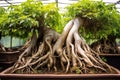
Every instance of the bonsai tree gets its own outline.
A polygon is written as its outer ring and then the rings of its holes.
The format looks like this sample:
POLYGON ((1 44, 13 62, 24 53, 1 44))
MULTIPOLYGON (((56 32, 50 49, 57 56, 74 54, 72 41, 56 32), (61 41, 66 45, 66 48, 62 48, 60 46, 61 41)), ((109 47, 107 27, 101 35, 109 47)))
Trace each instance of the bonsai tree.
POLYGON ((103 28, 101 28, 98 32, 96 36, 98 37, 96 37, 98 40, 92 44, 91 45, 92 48, 99 53, 113 53, 117 54, 120 53, 116 42, 116 38, 120 38, 120 32, 119 34, 120 30, 120 19, 119 21, 120 15, 115 6, 115 4, 106 5, 104 4, 100 6, 104 7, 102 10, 104 13, 105 14, 100 16, 104 18, 101 19, 101 23, 103 20, 103 24, 100 26, 103 26, 103 28))
MULTIPOLYGON (((60 34, 54 30, 60 28, 55 26, 57 26, 61 24, 60 20, 61 22, 60 16, 56 7, 52 5, 44 5, 40 2, 28 1, 16 6, 11 6, 9 12, 7 12, 7 19, 5 20, 7 24, 3 27, 7 27, 7 30, 9 30, 10 26, 12 27, 12 31, 16 32, 14 33, 17 35, 21 36, 21 37, 29 34, 31 35, 27 42, 26 43, 21 49, 25 49, 23 53, 21 53, 17 62, 11 67, 2 72, 3 73, 56 73, 54 72, 63 73, 78 73, 82 74, 89 73, 119 73, 119 70, 116 69, 102 61, 99 56, 98 53, 94 52, 87 44, 84 39, 79 33, 78 31, 80 27, 85 26, 86 26, 88 22, 90 19, 86 17, 84 17, 81 13, 79 9, 79 4, 82 2, 78 2, 76 7, 72 5, 69 7, 72 8, 73 7, 72 11, 78 12, 80 13, 74 13, 75 16, 71 16, 72 19, 66 24, 61 34, 60 34), (9 23, 9 17, 11 18, 9 23), (9 15, 13 15, 12 17, 9 15), (17 34, 15 33, 19 33, 20 34, 17 34), (48 27, 51 26, 51 28, 48 27)), ((85 3, 88 1, 81 1, 85 3)), ((95 20, 91 19, 91 22, 95 20)))
POLYGON ((25 38, 31 36, 34 32, 35 34, 41 36, 43 32, 42 31, 44 30, 41 30, 41 26, 46 26, 46 25, 50 27, 51 26, 56 30, 59 32, 60 32, 59 28, 60 20, 59 22, 60 15, 58 14, 58 10, 55 6, 55 4, 51 4, 46 6, 42 6, 44 5, 40 2, 34 2, 31 0, 29 0, 25 3, 20 4, 22 5, 12 6, 14 5, 9 6, 7 10, 6 11, 3 7, 1 10, 0 25, 0 29, 2 32, 2 36, 7 36, 7 35, 11 36, 11 35, 15 37, 21 38, 25 38), (39 34, 36 33, 37 30, 39 34), (2 10, 3 8, 4 10, 4 11, 2 10), (56 24, 55 22, 56 20, 56 24))
POLYGON ((120 36, 120 32, 119 34, 120 30, 120 15, 115 6, 115 4, 105 4, 105 3, 101 1, 95 2, 93 2, 89 0, 84 0, 81 2, 76 4, 71 6, 71 7, 68 8, 69 12, 68 10, 68 16, 72 15, 70 16, 74 17, 72 16, 82 16, 84 19, 84 24, 81 30, 80 31, 81 35, 82 33, 84 37, 90 39, 90 38, 95 39, 97 39, 97 41, 92 44, 91 43, 91 48, 95 50, 96 52, 101 53, 119 53, 117 44, 116 43, 116 38, 119 38, 120 36))

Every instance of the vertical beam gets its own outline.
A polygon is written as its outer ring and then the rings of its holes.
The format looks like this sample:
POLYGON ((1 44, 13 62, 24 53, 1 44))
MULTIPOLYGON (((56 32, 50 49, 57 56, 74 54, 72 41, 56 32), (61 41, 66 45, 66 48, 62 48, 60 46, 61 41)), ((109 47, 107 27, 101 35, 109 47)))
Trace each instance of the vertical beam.
POLYGON ((55 0, 56 4, 56 7, 58 7, 58 0, 55 0))

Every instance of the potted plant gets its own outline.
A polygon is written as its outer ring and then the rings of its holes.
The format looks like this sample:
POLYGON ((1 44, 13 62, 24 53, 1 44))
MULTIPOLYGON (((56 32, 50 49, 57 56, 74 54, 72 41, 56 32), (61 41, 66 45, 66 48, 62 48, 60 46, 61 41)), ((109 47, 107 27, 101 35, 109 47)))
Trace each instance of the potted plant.
POLYGON ((115 4, 107 4, 107 6, 104 2, 100 1, 96 3, 94 1, 93 4, 88 0, 84 0, 86 1, 81 2, 78 4, 76 4, 71 7, 69 7, 68 15, 69 13, 68 18, 71 14, 71 16, 74 16, 74 14, 78 14, 76 15, 80 16, 82 15, 87 23, 84 25, 83 26, 81 30, 80 28, 80 32, 86 39, 90 40, 91 39, 95 41, 89 46, 92 48, 92 49, 98 53, 99 53, 100 57, 105 58, 103 59, 107 60, 107 63, 115 67, 120 69, 120 64, 115 62, 120 61, 120 54, 117 43, 116 44, 116 39, 120 37, 120 19, 119 21, 120 15, 117 10, 115 6, 116 2, 115 4), (80 12, 81 14, 81 15, 79 14, 80 12))
POLYGON ((100 27, 100 30, 95 33, 94 37, 91 37, 97 39, 97 40, 90 45, 92 49, 99 53, 100 56, 106 58, 108 64, 109 64, 119 69, 120 69, 119 65, 120 67, 120 64, 115 62, 120 61, 120 50, 118 44, 120 43, 117 43, 117 39, 119 39, 120 37, 120 20, 117 18, 120 18, 120 15, 117 10, 115 6, 118 3, 113 3, 115 4, 111 4, 106 7, 103 6, 105 5, 101 5, 101 10, 103 10, 97 13, 101 14, 104 13, 103 15, 99 15, 102 17, 100 17, 101 21, 99 22, 102 22, 100 26, 103 26, 103 28, 100 27))
MULTIPOLYGON (((102 61, 98 54, 90 48, 78 31, 81 26, 87 27, 86 22, 87 24, 89 20, 91 21, 95 21, 88 18, 89 17, 84 17, 79 10, 79 3, 73 5, 68 8, 68 11, 75 12, 73 11, 77 12, 71 16, 72 18, 65 26, 61 34, 55 31, 60 27, 58 27, 61 23, 61 18, 59 13, 58 12, 58 8, 54 5, 44 5, 40 2, 32 1, 33 0, 28 0, 28 1, 21 4, 22 5, 15 6, 11 6, 10 11, 14 16, 12 17, 11 18, 16 26, 13 26, 13 29, 16 29, 16 32, 26 33, 24 34, 29 33, 30 37, 26 43, 23 47, 26 47, 24 51, 19 57, 18 61, 12 66, 2 72, 0 76, 4 78, 6 76, 10 77, 15 76, 20 77, 20 76, 24 78, 27 75, 28 77, 29 78, 33 77, 40 78, 45 77, 43 78, 55 78, 55 76, 58 78, 62 77, 61 78, 66 76, 70 78, 71 77, 75 77, 73 76, 80 77, 80 73, 81 74, 92 74, 104 74, 102 73, 112 74, 112 78, 113 76, 117 76, 119 77, 120 76, 115 74, 120 73, 120 71, 119 70, 113 67, 102 61), (43 76, 43 74, 46 74, 46 76, 43 76), (79 75, 75 75, 77 73, 79 75), (75 74, 73 75, 69 75, 71 74, 75 74), (14 17, 15 21, 13 19, 14 17), (73 9, 78 9, 76 10, 73 9), (26 74, 26 75, 22 75, 25 74, 26 74)), ((83 0, 82 3, 85 2, 89 3, 91 1, 87 0, 83 0)), ((98 2, 101 3, 102 5, 102 2, 98 2)), ((8 15, 10 15, 9 12, 8 15)), ((8 23, 11 24, 11 23, 12 22, 8 23)), ((98 5, 97 3, 96 6, 98 5)))
MULTIPOLYGON (((12 64, 13 66, 13 63, 17 60, 19 55, 20 55, 20 51, 16 50, 18 49, 16 48, 13 49, 12 47, 8 48, 4 47, 2 43, 0 43, 0 71, 1 71, 11 66, 12 64)), ((4 8, 0 7, 0 39, 1 41, 2 34, 2 30, 3 30, 5 29, 2 29, 1 25, 2 27, 1 22, 4 21, 4 16, 6 16, 6 10, 4 8)), ((7 35, 8 35, 8 34, 4 34, 7 35)), ((9 29, 8 32, 9 33, 9 29)), ((3 32, 4 32, 5 31, 3 31, 3 32)), ((7 32, 7 31, 6 30, 6 32, 7 32)))

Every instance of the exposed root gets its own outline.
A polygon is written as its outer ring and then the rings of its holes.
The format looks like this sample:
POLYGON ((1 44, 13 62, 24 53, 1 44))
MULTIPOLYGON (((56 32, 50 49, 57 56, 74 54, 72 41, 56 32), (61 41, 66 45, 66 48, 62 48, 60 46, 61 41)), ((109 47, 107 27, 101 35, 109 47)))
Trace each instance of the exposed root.
MULTIPOLYGON (((60 37, 55 44, 53 48, 53 55, 56 51, 58 55, 61 55, 62 53, 62 48, 66 41, 66 39, 68 35, 68 34, 72 27, 74 23, 74 20, 72 20, 68 22, 65 27, 60 37)), ((61 58, 65 63, 64 59, 65 60, 63 57, 64 56, 60 56, 63 58, 61 58)))
POLYGON ((34 32, 32 37, 31 40, 31 41, 28 47, 19 57, 18 61, 20 62, 23 56, 27 55, 28 53, 29 55, 33 53, 32 52, 31 50, 33 50, 35 48, 37 40, 37 36, 35 32, 34 32))
POLYGON ((6 50, 4 46, 0 43, 0 51, 2 52, 6 52, 6 50))
POLYGON ((65 70, 66 74, 70 68, 70 61, 65 52, 65 50, 63 50, 63 55, 65 58, 67 62, 66 71, 65 70))
POLYGON ((116 35, 115 37, 112 33, 111 35, 108 35, 107 38, 103 38, 99 40, 98 40, 90 45, 90 47, 98 53, 101 54, 119 54, 119 50, 116 42, 116 35))

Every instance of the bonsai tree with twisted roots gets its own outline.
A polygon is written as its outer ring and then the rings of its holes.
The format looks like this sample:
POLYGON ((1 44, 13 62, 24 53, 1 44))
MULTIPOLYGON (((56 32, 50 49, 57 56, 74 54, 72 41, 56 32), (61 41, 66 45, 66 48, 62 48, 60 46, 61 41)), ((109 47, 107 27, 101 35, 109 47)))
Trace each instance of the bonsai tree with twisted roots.
MULTIPOLYGON (((49 5, 42 5, 42 3, 38 2, 28 1, 18 6, 12 6, 12 8, 8 14, 7 18, 8 17, 15 18, 10 20, 12 22, 7 23, 7 25, 8 25, 12 24, 10 23, 17 24, 12 28, 18 30, 14 33, 18 32, 27 34, 26 35, 31 32, 31 37, 21 49, 25 49, 24 51, 19 57, 18 61, 11 67, 0 73, 56 73, 78 73, 82 74, 89 73, 119 73, 119 70, 116 69, 102 61, 99 56, 98 53, 94 52, 87 44, 84 39, 79 33, 79 28, 83 26, 86 28, 91 25, 96 24, 98 24, 99 19, 98 19, 93 16, 93 18, 91 17, 87 17, 87 16, 91 15, 84 12, 89 10, 88 6, 84 7, 86 6, 81 4, 88 4, 92 4, 90 5, 96 4, 96 7, 98 7, 99 3, 104 4, 101 2, 92 2, 84 0, 82 1, 72 5, 67 10, 73 14, 71 15, 75 15, 70 17, 73 18, 66 24, 61 34, 59 34, 54 30, 50 28, 56 29, 60 28, 55 26, 55 25, 59 26, 61 20, 57 10, 55 6, 49 5), (14 17, 8 16, 10 15, 14 15, 14 17), (51 25, 51 28, 46 27, 51 25), (26 23, 29 22, 29 24, 26 23), (71 12, 73 11, 74 13, 71 12), (12 21, 15 20, 17 21, 12 21)), ((9 19, 4 20, 8 22, 9 19)), ((21 34, 22 37, 25 34, 21 34)), ((6 27, 10 28, 7 26, 6 26, 6 27)), ((93 28, 95 28, 94 25, 93 28)), ((101 26, 96 26, 99 27, 101 26)))
POLYGON ((119 34, 120 30, 120 15, 115 6, 115 4, 116 4, 118 3, 112 4, 105 4, 104 2, 100 1, 95 2, 93 1, 88 0, 84 0, 80 2, 77 2, 79 3, 73 5, 68 8, 69 12, 68 10, 68 16, 79 16, 83 17, 84 22, 83 27, 80 27, 83 29, 80 29, 80 33, 83 34, 84 37, 88 39, 92 38, 93 39, 97 39, 97 41, 92 44, 91 43, 91 48, 95 50, 96 52, 101 53, 119 53, 118 47, 116 42, 116 38, 119 38, 120 36, 120 32, 119 34))

